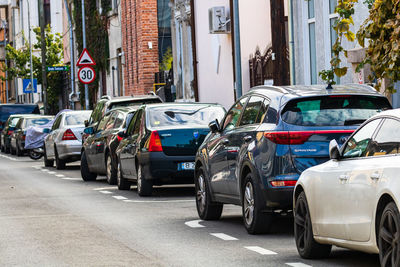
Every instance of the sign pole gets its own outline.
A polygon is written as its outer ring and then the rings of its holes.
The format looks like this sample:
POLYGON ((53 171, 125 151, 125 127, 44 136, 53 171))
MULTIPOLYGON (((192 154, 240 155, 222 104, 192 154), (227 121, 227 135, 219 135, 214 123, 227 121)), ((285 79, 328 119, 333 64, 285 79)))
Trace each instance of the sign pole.
MULTIPOLYGON (((83 49, 87 48, 86 47, 86 34, 85 17, 85 5, 84 1, 86 0, 81 0, 82 12, 82 27, 83 45, 83 49)), ((88 110, 89 110, 89 94, 88 85, 86 84, 84 85, 85 89, 85 109, 88 110)))

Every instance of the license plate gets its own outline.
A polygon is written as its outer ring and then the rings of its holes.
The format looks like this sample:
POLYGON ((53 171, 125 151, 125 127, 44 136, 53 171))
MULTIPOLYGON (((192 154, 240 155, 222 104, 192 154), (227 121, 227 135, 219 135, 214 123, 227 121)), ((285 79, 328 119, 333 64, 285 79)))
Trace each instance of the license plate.
POLYGON ((182 163, 179 163, 178 166, 178 170, 194 170, 195 166, 195 163, 193 162, 186 162, 182 163))

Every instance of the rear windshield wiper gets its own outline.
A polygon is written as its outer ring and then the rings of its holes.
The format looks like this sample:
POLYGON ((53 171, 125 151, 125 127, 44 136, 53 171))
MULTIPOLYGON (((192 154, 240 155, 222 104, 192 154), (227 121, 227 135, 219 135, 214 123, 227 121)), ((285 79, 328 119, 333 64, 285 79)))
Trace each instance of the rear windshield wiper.
POLYGON ((364 121, 365 123, 365 119, 356 119, 352 120, 346 120, 344 123, 345 126, 354 125, 358 125, 363 123, 364 121))
POLYGON ((206 106, 192 112, 182 112, 166 111, 164 112, 165 114, 172 118, 175 118, 175 114, 181 114, 188 115, 190 116, 195 114, 201 110, 203 110, 203 109, 211 107, 211 105, 207 106, 206 106))

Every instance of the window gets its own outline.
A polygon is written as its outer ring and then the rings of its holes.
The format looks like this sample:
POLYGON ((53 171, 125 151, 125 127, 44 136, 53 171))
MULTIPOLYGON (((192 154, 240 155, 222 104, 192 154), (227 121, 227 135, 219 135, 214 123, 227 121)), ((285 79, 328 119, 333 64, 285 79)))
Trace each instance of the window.
POLYGON ((105 128, 106 130, 113 129, 114 125, 117 115, 118 112, 113 112, 110 119, 108 121, 105 128))
POLYGON ((310 66, 311 84, 316 84, 317 82, 317 70, 316 49, 316 38, 315 17, 315 0, 309 0, 308 2, 307 0, 308 10, 308 24, 309 38, 310 60, 310 66))
POLYGON ((60 115, 53 124, 52 129, 53 130, 54 130, 58 129, 61 123, 62 117, 62 115, 60 115))
POLYGON ((141 110, 139 111, 137 111, 129 124, 127 131, 128 136, 129 135, 132 135, 134 131, 136 121, 137 121, 138 116, 141 112, 141 110))
POLYGON ((248 102, 242 116, 241 120, 240 125, 247 125, 259 123, 261 122, 261 118, 264 114, 266 110, 263 109, 265 109, 264 104, 264 98, 257 96, 252 96, 248 102))
POLYGON ((129 125, 136 112, 131 112, 127 114, 124 124, 123 128, 127 128, 129 125))
POLYGON ((236 127, 236 125, 239 119, 241 114, 242 114, 243 108, 248 98, 246 97, 241 99, 229 110, 229 111, 225 117, 223 127, 224 131, 228 131, 231 130, 236 127))
POLYGON ((87 120, 89 116, 89 114, 87 113, 72 113, 70 114, 66 114, 65 117, 65 125, 83 125, 86 119, 87 120))
POLYGON ((104 130, 106 125, 108 121, 111 116, 110 112, 109 114, 108 114, 102 119, 101 120, 98 125, 97 130, 99 131, 104 130))
POLYGON ((124 121, 125 115, 122 113, 118 113, 116 118, 115 121, 114 128, 120 128, 122 125, 124 121))
POLYGON ((400 122, 394 119, 385 119, 381 127, 373 141, 370 146, 369 151, 369 156, 378 156, 392 154, 400 154, 400 136, 397 134, 400 130, 400 122))
POLYGON ((376 119, 363 126, 346 144, 343 155, 344 158, 349 158, 360 157, 371 156, 367 149, 368 146, 371 141, 373 135, 378 126, 381 121, 381 119, 376 119))

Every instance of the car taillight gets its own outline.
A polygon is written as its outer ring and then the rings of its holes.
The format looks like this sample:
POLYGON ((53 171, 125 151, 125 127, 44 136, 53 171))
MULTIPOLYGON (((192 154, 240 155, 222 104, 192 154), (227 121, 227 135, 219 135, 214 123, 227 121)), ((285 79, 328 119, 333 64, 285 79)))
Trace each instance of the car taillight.
POLYGON ((76 136, 74 134, 71 130, 72 129, 67 129, 64 133, 62 139, 63 140, 77 140, 76 136))
POLYGON ((9 130, 7 133, 7 135, 10 135, 14 132, 9 130))
POLYGON ((274 180, 276 181, 271 181, 270 184, 274 187, 291 187, 295 186, 297 181, 295 180, 274 180))
POLYGON ((351 134, 355 131, 353 130, 318 130, 314 131, 286 131, 268 132, 264 132, 264 137, 267 138, 273 142, 277 144, 291 145, 295 145, 304 144, 312 135, 321 134, 351 134))
POLYGON ((161 140, 157 131, 153 131, 151 134, 149 142, 149 147, 148 151, 151 152, 161 152, 163 151, 161 143, 161 140))
POLYGON ((26 139, 26 135, 22 135, 21 139, 24 140, 26 139))
POLYGON ((118 143, 119 142, 124 139, 118 135, 117 136, 118 143))

